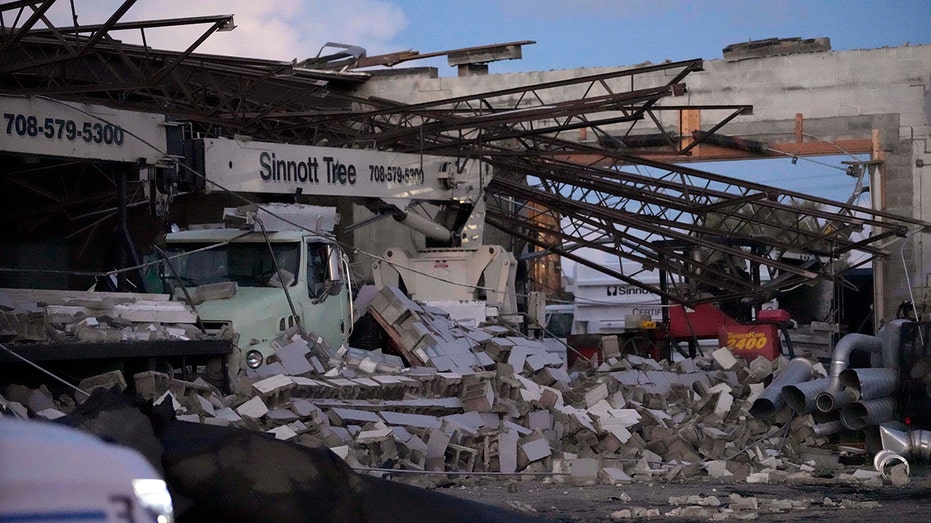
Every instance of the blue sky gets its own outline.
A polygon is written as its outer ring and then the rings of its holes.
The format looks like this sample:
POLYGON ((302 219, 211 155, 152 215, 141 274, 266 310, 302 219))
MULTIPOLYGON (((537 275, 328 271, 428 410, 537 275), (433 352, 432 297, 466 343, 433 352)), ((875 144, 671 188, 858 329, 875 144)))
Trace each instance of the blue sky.
MULTIPOLYGON (((664 60, 719 59, 723 48, 729 44, 769 38, 828 37, 836 50, 931 43, 931 4, 926 0, 853 1, 747 0, 678 1, 674 0, 571 0, 438 2, 427 0, 397 2, 411 23, 393 39, 404 48, 410 47, 422 52, 520 40, 533 40, 538 43, 523 48, 523 60, 493 64, 493 72, 525 71, 636 64, 647 61, 658 63, 664 60)), ((444 61, 438 61, 442 74, 454 74, 444 61)))
MULTIPOLYGON (((277 0, 271 3, 252 0, 139 0, 123 20, 186 17, 213 14, 235 14, 236 31, 215 34, 199 49, 204 52, 284 60, 314 56, 327 41, 363 46, 371 55, 413 49, 422 53, 522 40, 537 41, 523 49, 523 60, 493 63, 491 73, 624 65, 700 58, 708 60, 721 58, 721 50, 728 44, 769 38, 828 37, 836 50, 931 43, 931 4, 926 0, 742 0, 451 0, 277 0)), ((122 3, 118 0, 75 0, 80 23, 101 23, 122 3)), ((151 31, 146 34, 150 46, 183 49, 197 36, 180 30, 151 31)), ((52 8, 52 17, 60 24, 70 23, 69 1, 61 0, 52 8)), ((408 65, 435 65, 444 77, 457 74, 442 58, 412 62, 408 65)), ((124 34, 127 41, 139 40, 137 32, 124 34)))

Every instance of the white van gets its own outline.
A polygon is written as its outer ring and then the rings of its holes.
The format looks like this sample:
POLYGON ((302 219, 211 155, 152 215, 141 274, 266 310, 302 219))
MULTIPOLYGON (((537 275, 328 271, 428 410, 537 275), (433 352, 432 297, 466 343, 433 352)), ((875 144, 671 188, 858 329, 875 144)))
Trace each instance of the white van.
POLYGON ((173 519, 172 502, 165 483, 158 473, 141 454, 129 448, 105 442, 88 433, 50 422, 25 420, 0 416, 0 521, 59 522, 64 521, 99 522, 140 522, 171 523, 173 519))

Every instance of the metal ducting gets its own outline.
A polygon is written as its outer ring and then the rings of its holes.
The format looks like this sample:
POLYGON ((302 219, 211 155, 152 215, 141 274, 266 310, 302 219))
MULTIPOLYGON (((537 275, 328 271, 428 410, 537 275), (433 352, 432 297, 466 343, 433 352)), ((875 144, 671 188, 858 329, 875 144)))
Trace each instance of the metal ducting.
POLYGON ((892 419, 894 414, 896 403, 895 399, 891 397, 886 397, 877 399, 857 401, 841 409, 840 416, 841 421, 846 428, 853 430, 857 430, 869 426, 878 424, 892 419))
POLYGON ((784 399, 797 415, 802 415, 811 412, 816 409, 816 399, 819 393, 823 392, 830 383, 830 379, 826 377, 783 387, 782 392, 784 399))
POLYGON ((785 405, 785 399, 782 392, 784 386, 802 383, 810 380, 813 370, 811 362, 803 358, 793 358, 781 373, 777 375, 772 382, 754 402, 749 411, 754 417, 765 419, 772 418, 781 407, 785 405))

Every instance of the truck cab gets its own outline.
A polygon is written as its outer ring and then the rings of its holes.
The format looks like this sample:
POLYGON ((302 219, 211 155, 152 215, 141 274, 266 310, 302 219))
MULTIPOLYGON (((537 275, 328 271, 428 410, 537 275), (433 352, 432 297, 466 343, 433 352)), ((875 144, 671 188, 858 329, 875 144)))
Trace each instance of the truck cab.
MULTIPOLYGON (((277 225, 263 225, 265 230, 234 228, 207 228, 169 233, 165 239, 165 251, 170 266, 163 264, 161 277, 176 299, 186 299, 190 295, 197 313, 207 333, 218 334, 226 327, 240 335, 237 344, 244 363, 251 370, 273 361, 275 352, 274 339, 284 331, 299 325, 305 332, 322 337, 329 346, 339 346, 348 338, 353 323, 348 265, 346 256, 335 241, 294 224, 282 222, 277 225), (219 290, 215 292, 197 292, 198 288, 219 290)), ((287 207, 277 209, 286 213, 287 207)))

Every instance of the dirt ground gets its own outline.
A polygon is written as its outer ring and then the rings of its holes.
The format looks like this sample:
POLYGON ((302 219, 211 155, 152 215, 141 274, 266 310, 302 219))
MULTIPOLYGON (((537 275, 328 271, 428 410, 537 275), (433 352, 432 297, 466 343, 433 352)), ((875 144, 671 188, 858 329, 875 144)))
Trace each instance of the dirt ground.
POLYGON ((917 477, 901 488, 889 485, 873 488, 842 483, 828 479, 800 485, 731 483, 696 481, 676 483, 650 483, 636 482, 618 486, 597 485, 589 486, 572 486, 543 480, 491 479, 460 479, 436 485, 439 492, 537 516, 544 520, 566 522, 642 521, 650 520, 705 521, 716 519, 794 522, 799 521, 858 521, 891 522, 931 521, 931 477, 917 477), (712 505, 701 506, 671 497, 701 496, 702 502, 712 505), (754 504, 745 498, 755 498, 757 509, 740 507, 754 504), (618 514, 616 519, 611 515, 626 509, 631 512, 618 514), (710 496, 714 496, 720 504, 716 507, 710 496), (659 510, 646 516, 649 509, 659 510), (731 495, 738 495, 744 501, 739 501, 731 495))

